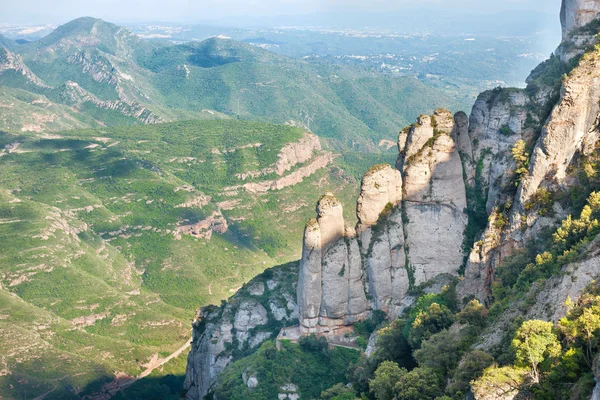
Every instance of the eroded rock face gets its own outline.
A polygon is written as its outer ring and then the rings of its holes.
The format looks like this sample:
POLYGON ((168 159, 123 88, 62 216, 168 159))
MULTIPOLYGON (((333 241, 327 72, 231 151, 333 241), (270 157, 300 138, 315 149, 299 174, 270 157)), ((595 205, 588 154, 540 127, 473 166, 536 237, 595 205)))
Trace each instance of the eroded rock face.
POLYGON ((404 211, 406 215, 405 229, 408 261, 414 273, 415 284, 420 284, 440 274, 446 273, 457 275, 462 262, 462 236, 468 219, 464 211, 467 205, 462 163, 456 141, 459 136, 465 136, 465 123, 463 114, 457 115, 460 125, 456 126, 454 116, 446 110, 437 110, 431 118, 420 118, 420 124, 409 131, 403 160, 404 200, 404 211))
MULTIPOLYGON (((295 302, 298 271, 297 263, 280 267, 255 278, 236 293, 231 300, 220 307, 210 306, 199 311, 193 325, 193 336, 192 347, 188 357, 185 382, 186 398, 195 400, 204 398, 214 385, 219 375, 233 360, 233 349, 254 349, 264 342, 277 335, 278 328, 295 324, 298 316, 298 308, 295 302), (265 287, 277 289, 265 294, 265 287)), ((251 375, 248 379, 251 387, 253 384, 251 375)))
MULTIPOLYGON (((505 258, 521 247, 545 226, 554 226, 559 219, 542 218, 532 206, 540 189, 552 191, 568 189, 574 182, 569 177, 568 170, 576 156, 590 154, 600 136, 597 129, 600 110, 597 100, 600 96, 600 75, 598 71, 599 53, 590 50, 562 83, 559 99, 546 121, 533 121, 533 126, 541 126, 541 133, 537 139, 527 120, 530 116, 522 107, 540 109, 548 100, 550 92, 544 90, 536 97, 528 97, 524 91, 512 90, 505 94, 497 93, 494 100, 487 109, 480 100, 491 97, 494 93, 483 94, 474 107, 469 131, 473 140, 478 139, 480 144, 488 142, 487 146, 496 145, 498 153, 493 156, 489 153, 481 152, 482 178, 487 179, 488 191, 487 212, 491 214, 490 221, 481 239, 472 250, 465 270, 465 279, 461 281, 457 289, 460 297, 475 295, 483 302, 487 299, 495 270, 505 258), (515 140, 523 140, 533 148, 527 173, 522 176, 516 195, 506 193, 516 168, 509 151, 515 140), (493 114, 502 116, 514 134, 498 136, 495 140, 488 128, 493 114), (509 224, 496 224, 498 211, 505 213, 503 218, 508 219, 509 224)), ((557 217, 563 212, 558 209, 557 217)))
POLYGON ((592 151, 599 136, 597 129, 599 115, 600 81, 600 71, 598 67, 600 60, 600 55, 596 52, 591 52, 581 60, 579 66, 575 68, 563 84, 559 101, 553 110, 547 123, 544 127, 532 155, 529 173, 524 179, 517 195, 517 199, 521 208, 517 210, 519 215, 514 216, 520 219, 524 206, 532 197, 540 187, 555 184, 562 184, 567 176, 567 169, 577 152, 587 155, 592 151))
POLYGON ((561 22, 563 33, 563 39, 566 39, 570 32, 576 29, 584 26, 596 19, 600 16, 600 2, 597 0, 562 0, 561 17, 561 22))
POLYGON ((321 198, 316 208, 318 216, 317 219, 319 225, 321 237, 321 246, 325 249, 332 245, 344 235, 345 230, 342 204, 330 193, 328 193, 321 198))
POLYGON ((386 164, 382 164, 373 167, 366 173, 362 181, 360 195, 357 202, 357 215, 359 222, 358 231, 360 232, 369 226, 375 225, 377 222, 381 213, 388 203, 395 207, 402 199, 402 178, 399 171, 386 164))
POLYGON ((388 165, 377 165, 369 170, 363 179, 357 205, 358 224, 356 230, 348 229, 342 239, 343 221, 341 205, 329 194, 324 196, 317 207, 318 219, 309 221, 305 235, 298 292, 301 331, 305 332, 332 333, 339 327, 357 322, 374 310, 383 310, 394 319, 406 305, 406 297, 411 284, 421 284, 441 274, 457 275, 463 259, 462 242, 467 220, 464 210, 467 206, 462 164, 456 141, 459 137, 468 138, 466 114, 462 113, 455 118, 450 112, 440 109, 431 116, 421 116, 416 124, 401 133, 399 139, 400 158, 398 164, 402 166, 404 178, 400 171, 388 165), (319 307, 318 319, 315 314, 319 307))
POLYGON ((357 208, 359 223, 356 230, 351 228, 344 229, 341 204, 328 193, 321 199, 317 207, 318 219, 309 221, 303 244, 304 249, 298 289, 298 299, 300 315, 300 325, 303 332, 334 333, 336 329, 363 320, 374 308, 389 311, 394 300, 393 287, 401 299, 408 289, 408 274, 404 264, 405 258, 403 249, 404 241, 401 213, 398 208, 393 212, 393 206, 399 204, 402 196, 400 172, 388 165, 380 165, 370 170, 364 178, 357 208), (320 304, 318 320, 315 316, 316 304, 320 304), (372 301, 367 300, 367 293, 371 293, 372 301), (387 213, 379 223, 381 213, 387 213), (319 261, 316 249, 321 249, 319 261), (321 282, 312 286, 308 282, 321 282))
POLYGON ((299 308, 299 319, 301 324, 309 328, 314 328, 317 324, 320 311, 322 288, 322 282, 321 278, 322 270, 322 252, 320 226, 316 219, 313 219, 308 222, 305 228, 302 257, 300 264, 300 269, 298 281, 297 300, 299 308))
POLYGON ((460 281, 457 290, 460 298, 467 296, 474 296, 484 303, 489 293, 489 287, 493 279, 493 271, 510 249, 502 249, 500 245, 502 233, 495 225, 494 209, 499 207, 504 209, 506 204, 513 204, 514 190, 507 190, 513 183, 516 166, 511 150, 519 139, 529 143, 535 135, 535 128, 541 124, 536 115, 531 114, 528 110, 543 107, 549 92, 541 90, 543 94, 531 99, 524 90, 514 89, 497 89, 481 93, 474 105, 469 121, 468 133, 472 147, 472 158, 463 160, 468 186, 475 190, 479 187, 481 198, 486 199, 485 208, 486 213, 491 215, 487 228, 476 244, 472 248, 468 257, 465 269, 465 279, 460 281))

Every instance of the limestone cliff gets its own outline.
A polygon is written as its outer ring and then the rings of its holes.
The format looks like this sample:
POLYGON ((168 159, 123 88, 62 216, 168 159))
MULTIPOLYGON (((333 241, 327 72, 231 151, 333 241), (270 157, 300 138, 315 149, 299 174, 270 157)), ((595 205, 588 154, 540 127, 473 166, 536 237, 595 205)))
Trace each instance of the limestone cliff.
POLYGON ((563 35, 563 39, 566 39, 569 34, 575 29, 582 27, 597 19, 600 15, 600 3, 596 0, 563 0, 560 17, 562 26, 563 35))
POLYGON ((329 195, 324 196, 317 206, 318 219, 308 222, 305 232, 298 290, 298 299, 301 331, 334 334, 336 329, 352 324, 366 317, 374 310, 382 310, 395 318, 406 305, 405 301, 409 288, 443 274, 457 275, 463 259, 462 236, 468 220, 464 211, 467 206, 462 164, 456 140, 467 135, 464 112, 454 116, 446 110, 438 110, 431 116, 422 115, 414 125, 400 133, 398 170, 388 165, 376 165, 364 175, 357 204, 357 229, 347 228, 344 235, 341 205, 329 195))
POLYGON ((466 266, 465 278, 458 286, 460 296, 475 296, 484 302, 488 299, 490 286, 496 269, 504 259, 525 245, 545 227, 554 226, 567 215, 558 203, 550 213, 539 213, 538 198, 544 194, 550 196, 569 190, 577 181, 569 171, 579 159, 589 156, 594 149, 600 136, 598 131, 600 87, 598 71, 599 50, 590 48, 563 78, 556 77, 557 87, 538 87, 538 74, 546 74, 544 64, 529 77, 530 86, 525 90, 501 90, 496 96, 495 105, 487 110, 481 103, 482 98, 491 97, 493 93, 483 94, 474 107, 469 130, 473 142, 478 139, 478 147, 486 146, 479 156, 480 167, 483 172, 480 177, 487 189, 487 211, 491 216, 483 236, 473 247, 466 266), (492 113, 510 115, 505 132, 510 134, 503 138, 498 130, 494 138, 488 134, 492 113), (511 149, 518 139, 527 144, 524 156, 526 160, 518 172, 511 149), (549 110, 547 116, 539 110, 549 110))
POLYGON ((194 320, 192 346, 188 359, 184 388, 188 399, 203 399, 216 381, 217 377, 230 362, 249 353, 265 341, 274 338, 282 327, 293 325, 298 319, 297 305, 295 300, 296 280, 298 273, 298 263, 292 263, 264 273, 251 281, 237 292, 228 302, 224 302, 220 307, 211 306, 201 309, 194 320))
POLYGON ((457 137, 467 134, 459 131, 465 125, 456 124, 454 116, 445 110, 437 110, 432 117, 420 117, 418 123, 409 131, 405 147, 401 152, 404 181, 404 201, 403 206, 406 217, 405 233, 407 259, 414 272, 414 284, 420 284, 438 275, 447 273, 456 275, 462 262, 463 254, 461 249, 463 233, 467 223, 467 217, 464 211, 466 207, 466 193, 461 160, 456 144, 457 137))
MULTIPOLYGON (((552 58, 531 72, 526 89, 497 89, 483 93, 476 100, 469 118, 463 111, 454 115, 443 109, 419 117, 415 124, 402 130, 398 138, 399 155, 396 165, 377 165, 364 175, 356 208, 358 223, 354 229, 345 225, 341 203, 327 193, 316 206, 317 216, 306 224, 296 286, 285 293, 296 298, 297 314, 276 320, 286 322, 297 315, 300 334, 315 333, 332 337, 380 309, 395 319, 411 302, 410 289, 439 277, 458 276, 465 267, 457 287, 458 301, 474 297, 486 302, 491 299, 491 285, 507 257, 521 250, 547 228, 555 229, 567 214, 582 211, 546 199, 563 195, 580 183, 574 171, 585 167, 585 162, 600 144, 600 48, 589 47, 597 43, 595 19, 600 11, 600 1, 564 0, 561 16, 565 40, 552 58)), ((217 314, 203 314, 196 324, 197 338, 191 354, 186 382, 189 399, 197 399, 207 391, 219 372, 235 355, 219 348, 220 332, 235 330, 236 334, 224 334, 231 343, 259 343, 252 336, 271 308, 248 300, 227 314, 228 304, 217 314), (224 321, 199 330, 218 318, 224 321)), ((579 259, 562 266, 562 272, 540 284, 533 284, 527 296, 501 314, 494 325, 481 335, 480 348, 489 348, 501 340, 504 327, 518 316, 556 321, 565 314, 564 300, 578 297, 587 284, 600 275, 600 246, 597 238, 584 248, 579 259)))

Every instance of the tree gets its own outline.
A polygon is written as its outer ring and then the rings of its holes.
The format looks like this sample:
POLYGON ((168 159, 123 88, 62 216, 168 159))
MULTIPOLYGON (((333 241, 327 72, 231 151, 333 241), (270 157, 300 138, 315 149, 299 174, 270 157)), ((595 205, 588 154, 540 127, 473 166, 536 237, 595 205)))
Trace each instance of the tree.
POLYGON ((340 383, 322 392, 320 396, 322 400, 354 400, 356 397, 355 391, 352 388, 345 385, 340 383))
POLYGON ((594 354, 594 349, 597 344, 597 340, 595 333, 600 330, 600 297, 594 296, 584 296, 573 310, 569 313, 568 317, 563 318, 559 323, 561 330, 570 341, 574 341, 579 338, 585 342, 585 359, 588 366, 592 366, 592 361, 594 354))
POLYGON ((460 359, 462 351, 461 333, 445 330, 432 336, 429 339, 422 342, 421 349, 417 350, 414 355, 420 367, 426 367, 440 373, 444 377, 451 373, 456 367, 460 359))
POLYGON ((574 322, 576 329, 584 339, 586 342, 586 360, 590 365, 593 357, 594 337, 594 333, 600 329, 600 307, 595 305, 584 309, 582 314, 574 322))
POLYGON ((467 393, 470 387, 470 382, 481 377, 485 369, 489 368, 494 362, 494 358, 490 355, 480 350, 474 350, 469 353, 463 358, 458 366, 450 383, 449 390, 452 394, 462 393, 463 394, 467 393))
POLYGON ((395 398, 405 400, 430 400, 442 395, 442 381, 438 375, 430 368, 415 368, 415 369, 407 373, 394 387, 395 398))
POLYGON ((375 348, 374 357, 378 362, 387 361, 392 361, 396 362, 401 366, 407 368, 412 367, 411 350, 403 331, 405 321, 401 319, 396 319, 391 325, 380 330, 378 334, 378 337, 375 348))
POLYGON ((491 366, 484 371, 482 376, 472 383, 472 391, 476 399, 485 398, 492 393, 496 395, 496 399, 505 397, 510 398, 518 393, 525 381, 526 370, 517 368, 510 366, 503 367, 491 366))
POLYGON ((329 346, 326 338, 322 336, 318 337, 314 334, 309 335, 311 336, 304 336, 299 339, 298 343, 302 351, 307 352, 321 352, 325 354, 328 352, 329 346))
POLYGON ((513 147, 511 151, 516 165, 516 170, 517 180, 516 184, 518 185, 524 175, 528 174, 529 160, 530 156, 526 149, 526 143, 522 140, 518 140, 513 147))
POLYGON ((485 324, 485 320, 487 316, 488 311, 477 299, 472 300, 458 313, 457 318, 458 321, 463 324, 469 324, 476 327, 483 327, 485 324))
POLYGON ((539 383, 540 379, 540 364, 550 357, 559 357, 561 350, 561 346, 554 332, 552 323, 538 320, 525 321, 517 331, 511 345, 515 349, 516 361, 516 365, 520 367, 529 368, 531 377, 534 383, 539 383))
POLYGON ((420 311, 412 325, 408 340, 413 349, 417 349, 421 347, 422 341, 430 338, 432 335, 450 327, 454 322, 454 317, 451 311, 445 306, 437 303, 433 303, 424 311, 420 311))
POLYGON ((407 370, 398 366, 395 362, 387 361, 383 361, 375 372, 375 376, 369 383, 370 390, 377 400, 393 400, 395 397, 394 389, 397 383, 401 381, 407 373, 407 370))

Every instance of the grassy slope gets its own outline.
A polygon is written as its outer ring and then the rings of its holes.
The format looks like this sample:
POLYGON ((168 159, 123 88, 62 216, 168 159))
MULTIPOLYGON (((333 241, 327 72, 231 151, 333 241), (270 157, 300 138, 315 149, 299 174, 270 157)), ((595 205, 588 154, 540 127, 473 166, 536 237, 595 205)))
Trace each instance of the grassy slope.
MULTIPOLYGON (((302 131, 291 127, 230 121, 187 122, 97 130, 66 131, 51 139, 35 134, 24 136, 1 134, 0 147, 19 142, 18 150, 0 156, 0 243, 12 251, 0 253, 0 316, 0 348, 15 350, 3 353, 2 361, 10 373, 0 377, 0 392, 17 397, 26 392, 31 398, 56 388, 47 398, 66 396, 62 389, 68 387, 94 392, 117 371, 137 376, 154 353, 164 356, 180 347, 190 334, 189 321, 197 307, 219 301, 266 268, 299 257, 303 222, 314 214, 314 205, 320 193, 331 190, 343 200, 351 221, 358 183, 355 177, 363 173, 361 165, 344 173, 345 157, 339 157, 333 166, 319 171, 296 186, 258 196, 240 192, 234 197, 222 195, 222 187, 236 183, 235 173, 261 168, 272 164, 282 146, 301 137, 302 131), (179 241, 170 231, 183 219, 193 222, 212 214, 222 201, 236 201, 234 209, 221 209, 231 228, 224 234, 214 234, 209 241, 184 235, 179 241), (203 208, 176 207, 202 194, 213 199, 203 208), (103 317, 86 326, 79 319, 88 316, 103 317), (239 148, 253 143, 263 143, 259 148, 239 148), (193 186, 196 191, 177 190, 185 185, 193 186)), ((365 167, 373 161, 368 157, 363 159, 365 167)))

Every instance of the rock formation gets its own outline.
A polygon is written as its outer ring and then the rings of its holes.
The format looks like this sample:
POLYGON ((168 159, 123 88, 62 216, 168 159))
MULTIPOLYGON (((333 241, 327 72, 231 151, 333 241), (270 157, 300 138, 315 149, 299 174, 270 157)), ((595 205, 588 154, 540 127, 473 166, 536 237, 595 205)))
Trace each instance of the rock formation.
POLYGON ((193 323, 192 349, 189 354, 184 386, 187 392, 186 397, 190 399, 203 399, 222 371, 234 359, 234 352, 242 352, 257 348, 265 341, 275 337, 282 327, 292 325, 298 318, 298 308, 295 301, 296 281, 298 274, 297 262, 273 270, 269 270, 254 279, 237 292, 230 301, 220 307, 214 306, 206 307, 199 311, 193 323))
POLYGON ((455 141, 459 135, 464 136, 467 132, 458 132, 459 125, 455 124, 453 115, 445 110, 437 110, 432 117, 420 117, 418 125, 409 130, 405 148, 400 150, 403 157, 404 193, 404 203, 407 258, 414 272, 415 284, 420 284, 438 275, 447 273, 456 275, 463 259, 462 244, 462 235, 467 223, 467 217, 464 212, 467 205, 462 163, 455 141))
POLYGON ((404 301, 411 285, 418 285, 442 274, 457 275, 463 259, 462 236, 468 220, 464 212, 466 205, 466 194, 461 160, 456 142, 459 137, 467 137, 466 115, 462 112, 455 117, 447 110, 437 110, 433 116, 421 116, 415 125, 401 133, 399 140, 400 159, 397 164, 403 171, 384 164, 374 166, 364 176, 357 204, 357 229, 344 229, 341 204, 329 194, 323 197, 317 207, 318 219, 308 221, 305 231, 298 289, 298 300, 301 332, 334 335, 336 330, 365 318, 374 310, 381 310, 395 317, 406 305, 404 301))
POLYGON ((563 0, 560 17, 562 26, 563 40, 567 38, 568 34, 572 32, 573 30, 584 26, 598 18, 600 15, 600 2, 596 0, 563 0))
MULTIPOLYGON (((364 176, 357 204, 357 228, 345 227, 342 205, 331 195, 325 195, 317 206, 317 217, 306 224, 296 292, 300 332, 331 335, 367 317, 375 310, 383 310, 393 319, 410 303, 409 289, 436 278, 458 275, 462 265, 465 269, 456 289, 460 301, 473 296, 484 302, 489 299, 492 282, 504 259, 523 247, 545 227, 555 227, 567 214, 557 203, 553 208, 553 216, 539 214, 536 198, 541 190, 554 192, 570 190, 576 180, 569 171, 579 159, 591 153, 600 139, 600 50, 588 50, 578 65, 564 63, 574 67, 567 77, 552 83, 538 77, 552 77, 554 63, 568 61, 583 53, 586 46, 598 42, 593 30, 577 30, 599 17, 600 1, 564 0, 561 16, 565 41, 552 60, 535 69, 528 79, 528 89, 497 89, 483 93, 478 98, 469 117, 461 112, 454 115, 442 109, 418 118, 416 123, 401 132, 398 139, 399 156, 395 168, 388 165, 376 165, 364 176), (482 233, 465 241, 465 234, 477 221, 468 221, 468 215, 483 215, 482 233), (519 144, 522 152, 519 163, 514 155, 519 144)), ((504 327, 518 315, 555 321, 565 314, 564 300, 577 297, 600 272, 600 246, 597 238, 585 248, 585 258, 565 266, 562 275, 554 276, 538 287, 534 284, 529 295, 535 295, 534 306, 516 304, 501 315, 482 336, 481 348, 489 348, 499 343, 504 327)), ((190 357, 186 385, 189 399, 200 399, 232 355, 219 348, 222 338, 232 343, 232 324, 224 317, 228 304, 221 313, 222 324, 195 330, 196 340, 190 357)), ((251 301, 242 310, 244 325, 254 321, 254 329, 235 328, 246 345, 258 343, 264 337, 246 338, 245 333, 255 333, 265 314, 251 301)), ((263 308, 269 314, 271 306, 263 308)))
MULTIPOLYGON (((535 208, 537 195, 541 191, 556 192, 566 190, 575 183, 569 176, 568 170, 576 158, 588 156, 595 147, 600 135, 598 131, 600 87, 598 64, 600 57, 597 50, 590 50, 561 82, 557 100, 549 115, 533 115, 528 111, 545 109, 554 96, 554 88, 540 86, 533 94, 525 90, 502 90, 481 95, 473 110, 469 130, 472 140, 493 150, 480 152, 484 180, 487 188, 487 210, 490 214, 490 222, 481 238, 472 249, 465 271, 465 277, 458 287, 459 296, 475 296, 482 301, 487 301, 495 270, 504 259, 523 246, 545 227, 555 225, 559 220, 540 216, 535 208), (515 165, 510 152, 511 144, 521 139, 532 147, 527 170, 520 178, 516 194, 510 190, 510 180, 515 178, 515 165), (488 128, 494 114, 501 113, 510 131, 509 136, 491 132, 488 128), (495 99, 487 108, 480 101, 485 97, 495 99), (503 161, 497 162, 499 153, 503 161), (500 218, 509 222, 498 222, 500 218)), ((595 7, 600 8, 600 2, 565 2, 562 8, 579 7, 579 14, 572 8, 570 12, 584 17, 595 7)), ((567 33, 591 21, 581 17, 575 26, 562 24, 567 33)), ((527 81, 535 86, 536 76, 544 71, 541 65, 527 81)), ((586 37, 583 42, 592 43, 596 40, 592 32, 580 34, 586 37)), ((559 50, 572 46, 563 43, 559 50)), ((559 206, 557 216, 561 217, 561 210, 559 206)))

